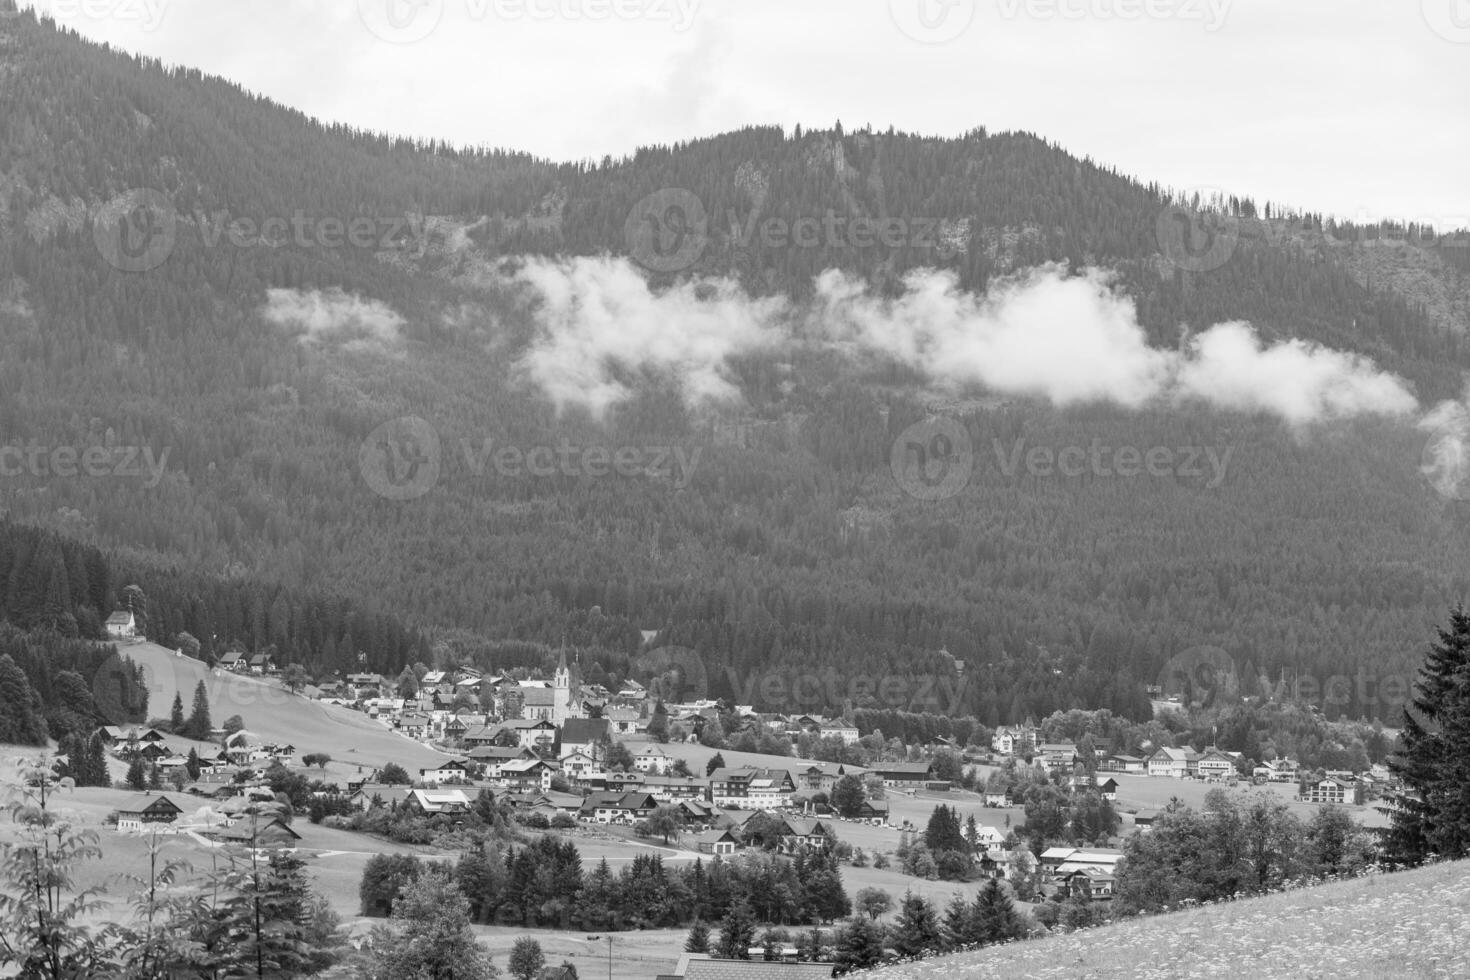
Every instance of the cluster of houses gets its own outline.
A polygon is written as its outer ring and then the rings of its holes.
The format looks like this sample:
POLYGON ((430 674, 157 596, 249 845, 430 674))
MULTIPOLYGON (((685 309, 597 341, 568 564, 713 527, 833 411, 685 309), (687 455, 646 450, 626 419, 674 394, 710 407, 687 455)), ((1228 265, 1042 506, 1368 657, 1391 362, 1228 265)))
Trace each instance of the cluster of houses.
MULTIPOLYGON (((1211 747, 1201 751, 1186 746, 1160 748, 1145 756, 1100 753, 1095 761, 1096 782, 1106 798, 1116 799, 1117 781, 1103 775, 1113 773, 1205 781, 1209 783, 1232 782, 1242 777, 1247 763, 1242 754, 1211 747)), ((1255 782, 1299 783, 1299 800, 1322 804, 1360 803, 1380 796, 1393 787, 1392 775, 1384 765, 1375 765, 1365 772, 1327 771, 1322 778, 1307 780, 1296 761, 1285 757, 1251 767, 1250 778, 1255 782)), ((1039 741, 1039 731, 1031 725, 999 728, 992 737, 991 750, 1001 756, 1030 757, 1034 766, 1051 771, 1070 773, 1083 759, 1074 742, 1048 743, 1039 741)), ((1004 799, 987 797, 987 805, 1009 805, 1004 799)))

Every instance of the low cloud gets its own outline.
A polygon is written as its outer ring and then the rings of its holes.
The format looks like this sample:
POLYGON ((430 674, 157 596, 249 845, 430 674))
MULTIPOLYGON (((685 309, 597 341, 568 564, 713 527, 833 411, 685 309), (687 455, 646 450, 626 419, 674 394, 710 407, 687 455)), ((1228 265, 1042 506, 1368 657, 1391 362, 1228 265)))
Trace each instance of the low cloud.
POLYGON ((626 379, 630 373, 646 372, 678 378, 687 404, 740 399, 727 367, 730 357, 782 341, 778 323, 787 306, 785 300, 752 298, 730 279, 715 279, 684 283, 657 293, 651 290, 646 279, 625 260, 602 257, 555 260, 535 258, 526 260, 510 275, 515 285, 531 290, 536 334, 520 365, 558 406, 582 405, 598 416, 632 394, 626 379))
POLYGON ((401 330, 405 323, 404 318, 382 302, 347 293, 339 288, 303 291, 291 289, 275 288, 267 290, 267 300, 260 314, 269 322, 299 332, 299 342, 339 346, 347 349, 368 350, 390 350, 401 342, 401 330))
POLYGON ((981 386, 996 393, 1042 398, 1057 406, 1104 402, 1132 409, 1196 402, 1224 410, 1268 413, 1294 427, 1366 416, 1401 417, 1418 413, 1418 403, 1407 383, 1361 356, 1297 340, 1265 343, 1247 322, 1227 322, 1205 329, 1169 351, 1150 346, 1132 299, 1117 289, 1111 274, 1094 268, 1076 276, 1048 265, 994 283, 983 297, 963 291, 949 271, 917 270, 908 274, 898 295, 879 295, 862 280, 831 269, 816 278, 814 299, 798 309, 785 299, 753 298, 729 279, 694 280, 656 292, 638 270, 621 258, 529 259, 509 276, 531 295, 536 334, 520 365, 560 407, 578 403, 599 414, 629 396, 631 374, 650 372, 679 378, 688 403, 739 398, 727 367, 732 357, 752 351, 818 344, 850 351, 856 356, 883 356, 910 366, 943 387, 981 386))

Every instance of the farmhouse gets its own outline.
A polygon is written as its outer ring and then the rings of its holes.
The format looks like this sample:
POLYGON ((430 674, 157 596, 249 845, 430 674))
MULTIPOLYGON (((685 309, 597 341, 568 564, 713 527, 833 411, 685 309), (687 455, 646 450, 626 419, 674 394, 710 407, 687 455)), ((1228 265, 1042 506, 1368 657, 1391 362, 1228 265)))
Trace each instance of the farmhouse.
POLYGON ((837 837, 830 823, 822 820, 783 819, 785 828, 780 838, 780 850, 786 853, 793 853, 804 848, 828 848, 836 843, 837 837))
POLYGON ((936 781, 932 762, 912 762, 910 763, 885 763, 875 767, 872 772, 881 779, 885 787, 902 787, 907 788, 922 787, 936 781))
POLYGON ((1041 856, 1040 861, 1043 868, 1058 879, 1064 879, 1069 875, 1080 870, 1091 869, 1113 875, 1124 855, 1122 851, 1110 848, 1091 848, 1083 849, 1068 847, 1054 847, 1046 850, 1041 856))
POLYGON ((232 825, 207 828, 199 832, 206 838, 224 843, 244 844, 260 848, 291 848, 301 839, 299 834, 275 816, 263 821, 247 819, 238 821, 232 825))
POLYGON ((360 810, 366 810, 375 805, 390 806, 401 803, 411 794, 411 787, 399 785, 364 783, 348 797, 349 804, 360 810))
POLYGON ((650 793, 633 791, 624 793, 612 792, 595 793, 585 799, 581 811, 582 818, 605 824, 631 824, 646 817, 656 809, 658 803, 650 793))
POLYGON ((155 829, 157 824, 173 824, 184 809, 164 794, 135 796, 118 808, 117 830, 121 833, 140 833, 155 829))
POLYGON ((1118 783, 1116 779, 1109 777, 1098 784, 1098 790, 1103 799, 1110 801, 1114 801, 1117 799, 1118 783))
POLYGON ((803 766, 792 770, 793 781, 800 791, 829 792, 839 778, 848 774, 861 774, 864 770, 858 767, 850 767, 839 763, 821 762, 811 762, 803 766))
POLYGON ((605 710, 604 714, 613 734, 620 735, 633 735, 646 732, 646 721, 642 719, 638 710, 630 707, 610 707, 605 710))

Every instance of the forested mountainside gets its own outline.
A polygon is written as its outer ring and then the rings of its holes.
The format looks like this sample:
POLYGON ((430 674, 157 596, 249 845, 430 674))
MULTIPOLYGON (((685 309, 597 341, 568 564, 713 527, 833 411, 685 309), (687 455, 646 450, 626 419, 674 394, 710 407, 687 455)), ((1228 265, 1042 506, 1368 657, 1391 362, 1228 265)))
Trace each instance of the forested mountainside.
MULTIPOLYGON (((1247 319, 1267 341, 1293 337, 1362 355, 1407 380, 1422 407, 1458 394, 1469 359, 1453 302, 1427 302, 1379 265, 1432 256, 1432 281, 1461 296, 1460 241, 1437 229, 1355 228, 1281 206, 1226 197, 1217 202, 1235 243, 1227 262, 1193 270, 1161 253, 1160 217, 1179 195, 1123 176, 1028 134, 974 132, 953 140, 864 131, 754 129, 602 161, 559 165, 513 152, 416 143, 324 125, 214 78, 110 51, 23 14, 0 21, 0 445, 100 447, 119 463, 105 474, 71 478, 33 467, 5 478, 2 505, 13 520, 44 525, 175 576, 247 577, 276 590, 336 593, 439 634, 569 646, 616 675, 632 669, 646 629, 703 654, 713 695, 753 692, 745 683, 768 669, 949 678, 965 662, 957 709, 993 724, 1074 705, 1134 713, 1170 656, 1209 643, 1267 676, 1411 673, 1430 624, 1467 591, 1465 505, 1432 491, 1419 471, 1427 437, 1410 420, 1372 417, 1297 428, 1271 415, 1190 404, 1128 408, 997 395, 977 385, 942 386, 902 359, 804 343, 734 348, 715 380, 729 398, 693 399, 680 360, 614 363, 602 412, 554 398, 536 376, 556 283, 594 281, 613 291, 629 284, 627 256, 630 217, 647 194, 678 187, 700 202, 703 240, 683 267, 651 272, 625 308, 706 323, 705 301, 808 305, 820 273, 837 268, 895 297, 915 268, 949 269, 958 289, 981 293, 1018 271, 1056 262, 1059 275, 1106 268, 1156 349, 1177 348, 1183 328, 1247 319), (974 471, 960 491, 936 500, 904 490, 890 462, 895 439, 937 411, 957 421, 974 447, 974 471), (1008 464, 1017 449, 1087 447, 1096 442, 1198 456, 1166 477, 1055 476, 1008 464), (432 435, 433 481, 411 500, 380 492, 368 464, 388 421, 419 417, 432 435), (834 213, 928 227, 890 248, 825 238, 808 248, 767 242, 759 223, 834 213), (562 446, 637 450, 641 464, 623 475, 506 472, 493 452, 562 446), (121 258, 98 244, 143 202, 168 219, 165 252, 121 258), (1358 257, 1388 237, 1368 276, 1358 257), (234 236, 234 218, 276 234, 234 236)), ((359 641, 295 627, 290 602, 262 601, 239 636, 319 667, 352 667, 359 641)), ((422 653, 407 639, 381 643, 383 667, 422 653)), ((1342 711, 1380 712, 1355 694, 1342 711)))

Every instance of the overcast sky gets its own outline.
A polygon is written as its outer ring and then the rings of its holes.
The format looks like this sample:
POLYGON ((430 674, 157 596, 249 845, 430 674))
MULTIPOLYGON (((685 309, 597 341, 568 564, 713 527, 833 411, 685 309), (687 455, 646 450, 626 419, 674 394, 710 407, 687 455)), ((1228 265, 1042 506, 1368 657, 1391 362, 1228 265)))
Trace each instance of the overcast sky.
POLYGON ((218 74, 313 115, 382 131, 519 149, 555 159, 595 158, 760 123, 860 126, 954 136, 972 128, 1025 129, 1134 176, 1183 189, 1222 189, 1351 218, 1397 217, 1470 226, 1470 0, 320 0, 24 0, 92 39, 218 74))

